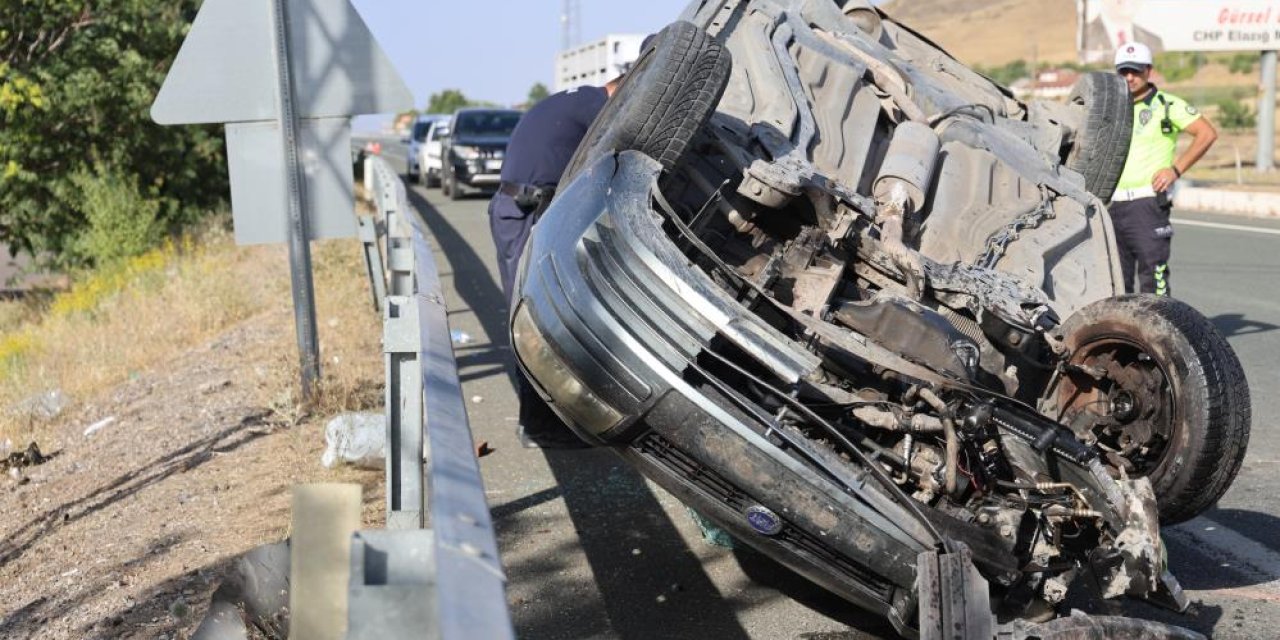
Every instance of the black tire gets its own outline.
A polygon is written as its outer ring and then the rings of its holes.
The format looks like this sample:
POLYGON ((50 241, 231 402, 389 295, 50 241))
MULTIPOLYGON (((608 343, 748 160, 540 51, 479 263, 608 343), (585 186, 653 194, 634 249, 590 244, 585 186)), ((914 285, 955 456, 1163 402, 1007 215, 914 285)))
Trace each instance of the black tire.
POLYGON ((640 56, 588 130, 562 176, 560 184, 566 185, 576 173, 605 153, 626 150, 638 150, 660 162, 668 171, 677 164, 694 135, 709 119, 727 86, 731 65, 729 53, 704 31, 691 23, 680 21, 665 27, 640 56))
POLYGON ((451 173, 448 178, 447 185, 448 187, 446 196, 447 195, 451 201, 457 201, 462 199, 464 195, 459 185, 456 174, 451 173))
POLYGON ((406 164, 406 168, 405 175, 408 182, 413 183, 419 183, 419 178, 418 174, 410 165, 406 164))
POLYGON ((1071 148, 1065 160, 1065 166, 1084 175, 1086 189, 1104 202, 1109 202, 1125 164, 1133 130, 1133 102, 1125 80, 1116 74, 1096 71, 1087 73, 1078 80, 1068 98, 1068 104, 1082 110, 1071 148))
MULTIPOLYGON (((1149 476, 1155 489, 1162 525, 1186 521, 1208 509, 1224 494, 1238 473, 1245 455, 1251 427, 1251 400, 1243 368, 1226 339, 1207 318, 1188 305, 1175 299, 1142 294, 1103 299, 1075 312, 1061 328, 1073 363, 1089 365, 1107 371, 1102 382, 1082 373, 1066 374, 1050 392, 1068 422, 1076 409, 1104 402, 1121 423, 1112 432, 1118 439, 1128 432, 1133 453, 1122 456, 1135 467, 1129 474, 1149 476), (1113 402, 1127 393, 1136 400, 1124 411, 1113 402), (1148 440, 1136 441, 1146 433, 1148 440)), ((1101 445, 1107 435, 1095 430, 1101 445)))
POLYGON ((441 181, 438 174, 434 174, 429 171, 427 171, 424 176, 424 182, 426 187, 430 189, 439 188, 441 187, 441 181))

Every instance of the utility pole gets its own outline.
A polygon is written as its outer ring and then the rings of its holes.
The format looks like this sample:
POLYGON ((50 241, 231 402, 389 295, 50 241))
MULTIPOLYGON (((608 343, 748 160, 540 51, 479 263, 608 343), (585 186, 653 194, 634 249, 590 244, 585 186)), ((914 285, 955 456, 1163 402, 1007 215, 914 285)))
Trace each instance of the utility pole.
POLYGON ((1257 151, 1255 162, 1255 169, 1260 172, 1268 172, 1274 169, 1274 134, 1277 70, 1277 52, 1273 50, 1261 52, 1261 94, 1258 105, 1256 126, 1258 134, 1257 151))

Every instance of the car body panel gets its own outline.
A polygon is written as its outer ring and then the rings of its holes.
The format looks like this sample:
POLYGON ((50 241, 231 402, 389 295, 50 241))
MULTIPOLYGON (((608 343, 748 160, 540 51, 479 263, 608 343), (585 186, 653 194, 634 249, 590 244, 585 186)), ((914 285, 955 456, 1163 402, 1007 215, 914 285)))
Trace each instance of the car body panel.
POLYGON ((1028 403, 1049 372, 1058 318, 1121 289, 1115 244, 1105 208, 1060 161, 1067 126, 1045 115, 1055 111, 1024 104, 868 5, 830 2, 823 0, 724 0, 691 3, 684 14, 733 53, 733 74, 714 114, 694 135, 686 161, 668 170, 638 151, 606 152, 569 178, 535 228, 521 262, 512 340, 520 366, 559 415, 586 441, 613 449, 650 478, 738 538, 860 606, 885 615, 907 636, 947 607, 934 577, 941 566, 965 576, 962 600, 987 612, 989 593, 1016 608, 1067 589, 1046 586, 1082 571, 1095 572, 1109 597, 1129 594, 1180 609, 1187 601, 1163 565, 1150 481, 1110 475, 1099 453, 1028 403))

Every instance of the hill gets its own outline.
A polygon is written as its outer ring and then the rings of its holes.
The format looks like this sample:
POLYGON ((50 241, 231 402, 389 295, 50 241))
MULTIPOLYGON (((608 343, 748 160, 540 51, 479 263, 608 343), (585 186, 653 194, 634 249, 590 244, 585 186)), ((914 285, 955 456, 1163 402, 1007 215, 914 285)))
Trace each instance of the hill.
POLYGON ((1043 63, 1076 61, 1075 31, 1076 19, 1075 3, 1064 0, 892 0, 881 5, 881 9, 895 19, 928 37, 965 64, 994 67, 1018 60, 1038 60, 1043 63))

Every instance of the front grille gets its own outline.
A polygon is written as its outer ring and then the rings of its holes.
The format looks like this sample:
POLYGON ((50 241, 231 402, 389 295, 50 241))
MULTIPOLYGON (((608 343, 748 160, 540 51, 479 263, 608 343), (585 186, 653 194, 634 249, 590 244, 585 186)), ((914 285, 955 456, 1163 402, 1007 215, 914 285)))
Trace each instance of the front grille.
MULTIPOLYGON (((759 503, 724 477, 679 449, 674 444, 657 433, 650 432, 636 441, 633 447, 641 454, 667 469, 736 512, 744 513, 747 508, 759 503)), ((861 585, 883 601, 890 602, 895 586, 864 566, 836 550, 816 536, 782 518, 783 526, 779 533, 770 537, 776 542, 818 565, 834 568, 849 579, 861 585)))

